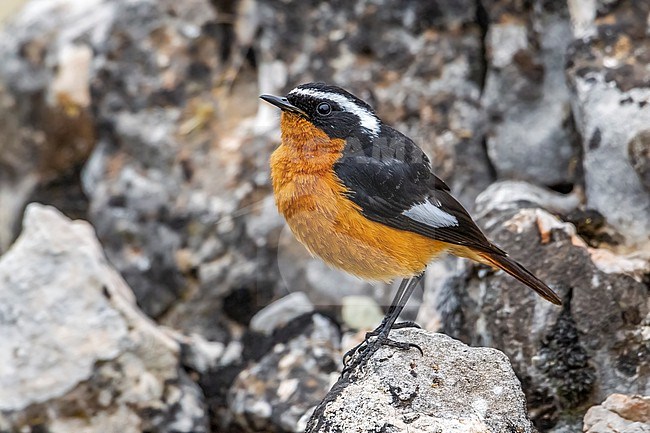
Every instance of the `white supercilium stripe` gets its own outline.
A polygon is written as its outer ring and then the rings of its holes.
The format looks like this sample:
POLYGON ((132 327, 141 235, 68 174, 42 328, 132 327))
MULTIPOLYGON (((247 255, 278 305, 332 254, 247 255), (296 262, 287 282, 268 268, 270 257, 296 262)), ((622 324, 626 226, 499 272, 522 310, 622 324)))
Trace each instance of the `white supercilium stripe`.
POLYGON ((434 228, 438 228, 458 226, 458 221, 455 216, 446 212, 429 202, 417 204, 402 213, 403 215, 434 228))
POLYGON ((294 89, 289 93, 299 95, 308 96, 330 100, 337 103, 344 111, 352 113, 359 117, 361 126, 370 131, 373 135, 378 136, 380 129, 380 121, 375 115, 344 96, 336 93, 325 92, 312 89, 294 89))

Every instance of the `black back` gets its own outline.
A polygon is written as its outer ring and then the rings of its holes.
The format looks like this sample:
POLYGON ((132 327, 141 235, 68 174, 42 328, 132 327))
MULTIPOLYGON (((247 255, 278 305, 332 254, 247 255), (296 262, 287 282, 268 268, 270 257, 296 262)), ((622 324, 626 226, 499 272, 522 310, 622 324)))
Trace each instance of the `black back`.
POLYGON ((459 202, 451 196, 449 187, 433 173, 429 159, 413 141, 398 131, 382 123, 368 104, 341 88, 321 83, 309 83, 292 90, 287 96, 288 100, 308 114, 311 122, 333 138, 346 139, 346 145, 341 157, 334 165, 334 171, 348 191, 348 198, 359 206, 364 216, 371 220, 397 229, 411 231, 442 242, 471 247, 475 250, 506 255, 503 251, 489 242, 459 202), (333 111, 326 115, 319 114, 318 107, 324 103, 329 104, 333 111), (426 220, 426 215, 434 215, 430 220, 426 220), (413 211, 425 209, 424 213, 413 211))

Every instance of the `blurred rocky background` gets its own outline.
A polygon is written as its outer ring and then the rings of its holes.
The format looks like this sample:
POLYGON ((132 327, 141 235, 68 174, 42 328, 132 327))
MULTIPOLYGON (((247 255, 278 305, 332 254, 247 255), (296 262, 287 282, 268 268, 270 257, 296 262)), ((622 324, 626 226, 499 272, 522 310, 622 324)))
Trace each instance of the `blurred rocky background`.
MULTIPOLYGON (((260 93, 280 94, 303 82, 321 80, 344 86, 372 104, 383 119, 413 138, 431 157, 436 173, 447 181, 492 239, 519 259, 563 296, 564 308, 555 308, 500 272, 452 258, 431 265, 425 285, 404 314, 430 331, 439 331, 472 346, 490 346, 505 352, 525 394, 528 416, 540 432, 649 432, 650 400, 650 3, 636 0, 412 0, 396 2, 362 0, 330 2, 267 0, 33 0, 0 4, 0 334, 0 432, 302 432, 312 412, 341 373, 341 355, 377 324, 394 287, 367 284, 327 268, 296 243, 275 210, 269 182, 268 157, 279 142, 278 112, 256 99, 260 93)), ((502 386, 486 373, 479 386, 502 386)))

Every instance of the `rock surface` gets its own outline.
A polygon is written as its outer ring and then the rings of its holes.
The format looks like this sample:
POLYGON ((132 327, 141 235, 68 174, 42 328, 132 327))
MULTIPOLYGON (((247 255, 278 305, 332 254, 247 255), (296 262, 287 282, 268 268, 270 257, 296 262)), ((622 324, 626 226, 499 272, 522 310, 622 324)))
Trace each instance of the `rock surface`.
POLYGON ((70 221, 53 208, 32 204, 27 209, 22 233, 11 249, 0 258, 0 329, 3 337, 0 341, 0 431, 97 432, 204 432, 208 430, 202 392, 179 368, 179 346, 136 308, 133 294, 116 271, 109 266, 90 225, 82 221, 70 221))
POLYGON ((484 2, 489 21, 486 38, 487 68, 485 88, 482 95, 482 102, 491 120, 487 138, 487 149, 499 177, 530 180, 543 185, 557 186, 574 184, 578 177, 578 162, 579 147, 575 139, 569 92, 565 82, 564 64, 566 48, 571 41, 571 27, 567 7, 563 3, 537 0, 529 2, 498 1, 484 2))
POLYGON ((647 158, 643 156, 644 133, 650 121, 650 71, 650 41, 647 37, 647 18, 650 11, 650 6, 647 2, 623 1, 616 2, 597 17, 593 36, 575 40, 567 52, 567 73, 573 94, 572 102, 584 153, 583 164, 587 202, 587 206, 601 212, 607 220, 625 235, 630 244, 649 245, 650 236, 650 192, 644 185, 647 158))
POLYGON ((590 408, 587 412, 584 419, 584 431, 587 433, 613 433, 617 432, 634 433, 646 433, 650 432, 650 396, 631 396, 619 394, 612 394, 600 405, 590 408))
MULTIPOLYGON (((201 31, 215 19, 215 13, 207 1, 193 0, 180 7, 173 2, 102 2, 103 7, 112 10, 110 18, 104 20, 105 31, 98 37, 90 38, 89 44, 96 53, 90 82, 99 131, 96 148, 85 167, 82 180, 84 189, 89 199, 89 217, 105 247, 109 258, 134 290, 140 307, 151 316, 158 317, 189 289, 176 254, 185 245, 197 242, 189 239, 187 224, 199 216, 190 217, 193 211, 207 213, 208 203, 203 203, 187 189, 191 184, 194 171, 194 158, 204 158, 207 151, 198 149, 196 142, 186 137, 199 110, 210 119, 217 103, 207 92, 220 63, 216 51, 218 41, 201 31)), ((218 245, 204 250, 210 261, 218 254, 218 245)), ((205 228, 199 224, 194 229, 200 233, 205 228)), ((88 39, 89 35, 82 33, 76 37, 88 39)), ((209 217, 217 218, 218 207, 209 217)), ((92 8, 92 14, 98 14, 98 8, 92 8)), ((201 122, 192 129, 202 129, 201 122)), ((198 269, 200 277, 206 272, 198 269)))
POLYGON ((501 349, 509 357, 527 395, 531 417, 540 428, 549 429, 568 416, 571 411, 601 401, 613 391, 644 395, 650 393, 650 373, 646 360, 650 354, 648 289, 642 278, 648 271, 647 262, 589 247, 572 224, 566 223, 534 204, 534 196, 528 203, 520 201, 516 194, 508 207, 497 187, 480 196, 482 222, 489 237, 523 263, 559 293, 565 303, 562 308, 555 307, 537 297, 534 293, 501 272, 494 273, 480 266, 468 265, 450 276, 443 285, 442 294, 436 298, 437 305, 427 309, 438 311, 444 332, 473 345, 485 345, 501 349))
MULTIPOLYGON (((7 24, 0 39, 0 56, 6 60, 0 63, 0 116, 3 135, 0 145, 0 253, 6 250, 18 231, 24 205, 37 190, 49 193, 49 201, 77 216, 85 216, 86 203, 79 185, 79 171, 92 151, 95 139, 94 120, 90 104, 89 75, 93 56, 87 45, 73 43, 75 30, 89 31, 96 20, 80 22, 78 18, 86 10, 84 4, 59 1, 29 3, 18 16, 7 24)), ((104 16, 108 11, 99 7, 96 16, 104 16)), ((90 11, 98 2, 87 2, 90 11)))
POLYGON ((486 348, 471 348, 442 334, 430 334, 424 331, 411 329, 390 332, 393 339, 418 344, 424 351, 424 357, 417 350, 399 351, 393 348, 380 348, 361 372, 354 372, 349 376, 344 375, 312 416, 306 432, 362 431, 367 432, 428 432, 441 431, 453 433, 468 432, 502 432, 506 431, 533 432, 533 427, 527 417, 525 400, 518 381, 505 355, 497 350, 486 348))
POLYGON ((308 297, 302 292, 294 292, 268 305, 253 316, 250 321, 250 326, 251 330, 268 334, 272 334, 275 329, 286 324, 295 318, 313 311, 314 307, 308 297))
POLYGON ((229 392, 229 406, 236 423, 253 431, 286 432, 303 432, 312 409, 319 403, 340 372, 340 332, 336 324, 326 317, 317 313, 300 316, 275 332, 271 349, 261 359, 245 369, 238 375, 229 392))

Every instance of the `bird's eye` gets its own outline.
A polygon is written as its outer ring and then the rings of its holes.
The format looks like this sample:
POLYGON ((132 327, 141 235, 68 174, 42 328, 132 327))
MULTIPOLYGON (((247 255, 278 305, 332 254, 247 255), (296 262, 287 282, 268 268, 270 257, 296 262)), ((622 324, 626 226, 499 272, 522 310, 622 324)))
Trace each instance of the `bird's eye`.
POLYGON ((332 110, 331 106, 327 103, 321 103, 317 106, 316 110, 318 114, 322 116, 326 116, 330 114, 332 110))

